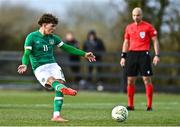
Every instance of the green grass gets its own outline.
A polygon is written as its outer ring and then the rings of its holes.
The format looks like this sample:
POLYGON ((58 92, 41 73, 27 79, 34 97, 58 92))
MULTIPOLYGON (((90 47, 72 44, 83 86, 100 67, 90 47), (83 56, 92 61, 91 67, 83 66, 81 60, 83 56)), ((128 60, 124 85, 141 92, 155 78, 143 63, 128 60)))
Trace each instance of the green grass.
POLYGON ((110 93, 88 92, 80 91, 76 97, 71 97, 65 96, 62 114, 64 118, 69 119, 69 122, 64 123, 52 122, 50 120, 52 115, 53 107, 53 100, 54 92, 39 91, 41 92, 27 91, 4 91, 0 90, 0 126, 147 126, 145 125, 154 126, 176 126, 180 125, 180 95, 164 94, 154 94, 154 102, 153 106, 154 110, 151 112, 146 112, 146 101, 145 94, 136 94, 135 99, 135 106, 136 110, 129 112, 129 117, 125 122, 119 123, 111 119, 111 112, 112 108, 116 105, 126 105, 127 98, 125 94, 114 93, 110 93))

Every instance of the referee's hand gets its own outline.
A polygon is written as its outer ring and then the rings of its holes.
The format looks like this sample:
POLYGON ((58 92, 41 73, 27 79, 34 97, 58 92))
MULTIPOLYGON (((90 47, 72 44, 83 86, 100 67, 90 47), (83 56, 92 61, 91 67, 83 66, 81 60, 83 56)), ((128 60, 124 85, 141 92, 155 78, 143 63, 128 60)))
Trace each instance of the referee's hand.
POLYGON ((160 58, 158 56, 154 56, 153 60, 153 64, 156 66, 160 61, 160 58))
POLYGON ((125 58, 121 58, 120 63, 121 67, 124 67, 125 65, 125 58))

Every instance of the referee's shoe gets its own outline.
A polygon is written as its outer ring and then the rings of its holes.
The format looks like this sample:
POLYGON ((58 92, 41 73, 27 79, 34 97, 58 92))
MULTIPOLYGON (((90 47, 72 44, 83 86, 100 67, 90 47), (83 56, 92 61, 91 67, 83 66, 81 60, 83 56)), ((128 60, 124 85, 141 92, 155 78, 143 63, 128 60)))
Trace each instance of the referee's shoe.
POLYGON ((135 110, 133 105, 132 107, 128 106, 126 107, 128 111, 134 111, 135 110))
POLYGON ((147 111, 152 111, 152 107, 147 107, 147 111))

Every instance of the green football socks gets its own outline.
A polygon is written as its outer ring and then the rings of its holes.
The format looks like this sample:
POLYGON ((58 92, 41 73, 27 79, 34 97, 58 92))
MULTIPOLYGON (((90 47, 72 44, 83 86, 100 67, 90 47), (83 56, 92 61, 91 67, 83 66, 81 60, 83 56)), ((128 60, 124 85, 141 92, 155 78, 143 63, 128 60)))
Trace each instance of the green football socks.
POLYGON ((60 83, 58 82, 60 81, 55 81, 52 83, 52 87, 56 90, 54 91, 59 91, 63 88, 68 88, 66 86, 60 83))
POLYGON ((60 112, 62 108, 63 102, 63 94, 59 91, 55 91, 54 105, 54 111, 53 116, 55 117, 60 116, 60 112))

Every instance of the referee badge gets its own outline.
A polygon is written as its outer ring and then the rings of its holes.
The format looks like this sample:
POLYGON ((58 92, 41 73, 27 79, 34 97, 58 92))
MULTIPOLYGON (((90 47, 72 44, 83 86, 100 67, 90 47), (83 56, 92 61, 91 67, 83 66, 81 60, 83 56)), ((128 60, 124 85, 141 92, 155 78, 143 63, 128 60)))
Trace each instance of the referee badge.
POLYGON ((140 32, 139 34, 142 39, 145 38, 145 32, 140 32))

